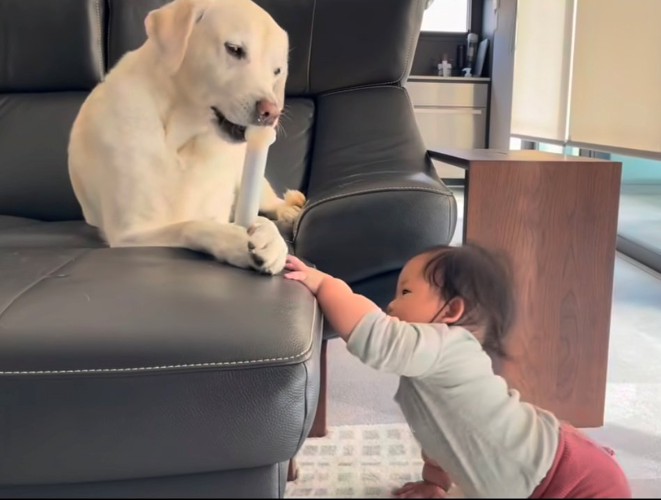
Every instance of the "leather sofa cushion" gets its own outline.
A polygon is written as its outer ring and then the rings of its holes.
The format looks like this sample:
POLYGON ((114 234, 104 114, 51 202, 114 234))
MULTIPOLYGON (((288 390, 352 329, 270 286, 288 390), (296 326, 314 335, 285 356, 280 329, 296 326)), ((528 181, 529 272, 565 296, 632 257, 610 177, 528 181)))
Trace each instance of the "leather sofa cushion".
MULTIPOLYGON (((81 210, 72 190, 68 172, 67 151, 70 129, 87 92, 58 92, 52 93, 15 94, 0 95, 0 214, 28 217, 45 220, 69 220, 82 219, 81 210)), ((40 2, 46 5, 60 2, 40 2)))
POLYGON ((0 248, 70 247, 77 248, 91 248, 106 247, 105 243, 99 238, 97 230, 81 221, 44 222, 32 219, 0 215, 0 248))
POLYGON ((305 422, 316 403, 318 387, 318 354, 322 320, 313 297, 299 284, 222 265, 202 255, 185 250, 162 248, 52 248, 0 249, 0 395, 0 443, 0 484, 34 484, 116 480, 256 467, 288 460, 306 436, 305 422))
POLYGON ((149 12, 170 2, 170 0, 107 0, 108 7, 107 36, 106 40, 108 53, 107 70, 111 70, 126 52, 136 49, 147 39, 144 22, 146 17, 149 12))
POLYGON ((427 248, 450 240, 455 229, 456 202, 451 192, 437 177, 420 136, 406 91, 398 86, 378 86, 334 92, 318 98, 316 104, 317 121, 311 171, 307 188, 308 203, 298 221, 293 241, 297 255, 313 262, 321 269, 341 278, 355 286, 366 280, 387 275, 394 278, 381 294, 368 296, 381 305, 394 293, 396 274, 408 259, 427 248))
POLYGON ((315 0, 313 36, 309 70, 310 78, 310 93, 317 95, 328 91, 375 84, 396 84, 403 83, 410 71, 419 34, 424 1, 380 0, 358 1, 352 0, 315 0))
POLYGON ((70 90, 89 90, 100 81, 104 72, 102 35, 104 0, 61 0, 55 1, 33 0, 1 0, 0 5, 0 32, 2 36, 0 55, 0 92, 18 92, 70 90))
POLYGON ((312 147, 315 116, 316 108, 313 100, 304 98, 287 98, 284 115, 281 119, 276 142, 269 149, 266 176, 277 194, 281 195, 288 189, 297 189, 305 192, 312 147))
POLYGON ((128 499, 133 498, 148 499, 179 499, 188 498, 193 499, 204 498, 208 499, 283 498, 285 491, 288 463, 281 463, 273 466, 178 476, 140 478, 131 480, 51 485, 37 485, 6 487, 0 485, 0 499, 38 499, 43 498, 56 499, 128 499))

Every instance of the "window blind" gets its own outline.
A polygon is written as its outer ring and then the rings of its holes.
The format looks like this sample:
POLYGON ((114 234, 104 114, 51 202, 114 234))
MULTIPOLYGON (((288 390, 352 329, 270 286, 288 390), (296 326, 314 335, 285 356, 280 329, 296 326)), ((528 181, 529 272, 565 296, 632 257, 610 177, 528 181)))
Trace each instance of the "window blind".
POLYGON ((517 16, 512 103, 512 134, 526 138, 543 140, 547 142, 562 143, 566 140, 567 109, 569 84, 574 0, 519 0, 517 7, 517 16))
POLYGON ((661 29, 661 0, 577 0, 576 21, 568 137, 568 143, 601 149, 612 147, 635 152, 661 154, 661 29))
POLYGON ((512 135, 523 138, 608 151, 620 151, 642 156, 661 157, 661 31, 657 28, 661 20, 661 0, 519 0, 518 4, 513 86, 512 135))

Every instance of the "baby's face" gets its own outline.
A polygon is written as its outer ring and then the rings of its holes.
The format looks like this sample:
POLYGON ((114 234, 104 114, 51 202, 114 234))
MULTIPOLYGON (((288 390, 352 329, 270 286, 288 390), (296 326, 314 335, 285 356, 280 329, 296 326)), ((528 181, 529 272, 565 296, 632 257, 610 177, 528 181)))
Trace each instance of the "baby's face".
POLYGON ((415 257, 408 262, 402 270, 399 277, 395 297, 386 310, 388 314, 406 322, 431 323, 442 307, 444 302, 439 293, 425 280, 423 272, 428 259, 426 255, 415 257))

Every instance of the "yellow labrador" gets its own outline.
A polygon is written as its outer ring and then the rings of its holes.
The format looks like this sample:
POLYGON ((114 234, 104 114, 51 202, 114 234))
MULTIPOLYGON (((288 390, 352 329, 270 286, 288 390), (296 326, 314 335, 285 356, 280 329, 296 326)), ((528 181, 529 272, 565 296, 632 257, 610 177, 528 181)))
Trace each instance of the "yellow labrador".
POLYGON ((147 40, 141 47, 125 55, 86 99, 73 125, 69 146, 69 171, 73 187, 87 222, 97 227, 110 246, 162 246, 183 247, 209 253, 220 261, 273 274, 283 270, 288 248, 271 218, 291 225, 306 200, 299 191, 288 191, 284 199, 279 198, 265 179, 260 206, 261 217, 249 231, 231 222, 245 154, 245 130, 248 125, 276 126, 284 104, 284 91, 288 68, 288 36, 264 10, 249 0, 176 0, 149 13, 145 20, 147 40))

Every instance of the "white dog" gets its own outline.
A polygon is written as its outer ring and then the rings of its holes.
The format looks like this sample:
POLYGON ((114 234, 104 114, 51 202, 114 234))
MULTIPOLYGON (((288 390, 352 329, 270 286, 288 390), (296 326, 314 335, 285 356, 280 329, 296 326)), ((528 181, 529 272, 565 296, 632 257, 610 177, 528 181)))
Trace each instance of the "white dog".
MULTIPOLYGON (((288 247, 272 221, 262 216, 249 231, 231 222, 245 154, 245 130, 248 125, 276 126, 284 104, 284 91, 288 68, 288 36, 264 10, 249 0, 175 0, 161 8, 150 12, 144 21, 148 38, 140 48, 126 54, 91 93, 81 108, 72 128, 69 146, 69 171, 73 187, 87 222, 97 227, 110 246, 162 246, 183 247, 209 253, 220 261, 273 274, 283 269, 288 247)), ((259 213, 290 225, 299 214, 306 198, 297 191, 288 191, 283 201, 276 194, 265 179, 259 213)))

